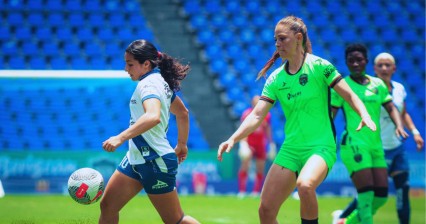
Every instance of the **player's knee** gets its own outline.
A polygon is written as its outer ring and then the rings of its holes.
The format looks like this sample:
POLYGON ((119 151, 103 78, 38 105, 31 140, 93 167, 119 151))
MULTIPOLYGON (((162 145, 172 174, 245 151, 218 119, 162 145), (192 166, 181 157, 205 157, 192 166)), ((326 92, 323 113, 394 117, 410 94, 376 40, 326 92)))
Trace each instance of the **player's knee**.
POLYGON ((106 200, 102 199, 100 202, 100 208, 101 212, 103 212, 107 211, 110 203, 106 200))
POLYGON ((263 220, 266 218, 267 218, 274 215, 274 211, 275 209, 271 206, 266 203, 261 202, 259 207, 258 210, 259 217, 263 220))
POLYGON ((398 174, 393 177, 395 188, 398 189, 405 187, 409 187, 409 183, 408 180, 409 176, 408 172, 403 172, 398 174))
POLYGON ((315 194, 315 187, 313 183, 311 181, 307 180, 298 180, 296 184, 297 185, 297 189, 300 197, 307 196, 315 194))

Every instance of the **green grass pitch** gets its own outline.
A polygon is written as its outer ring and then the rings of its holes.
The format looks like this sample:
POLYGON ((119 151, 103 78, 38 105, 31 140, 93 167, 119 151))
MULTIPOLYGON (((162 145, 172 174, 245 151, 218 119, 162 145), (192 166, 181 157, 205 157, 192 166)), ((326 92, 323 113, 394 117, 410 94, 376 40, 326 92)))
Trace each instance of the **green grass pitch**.
MULTIPOLYGON (((81 205, 73 201, 69 196, 59 195, 7 195, 3 198, 0 198, 0 223, 4 224, 8 223, 15 224, 82 224, 97 223, 97 219, 99 215, 99 202, 91 205, 81 205)), ((253 198, 249 197, 240 199, 235 196, 208 196, 194 195, 192 196, 181 196, 180 200, 186 214, 188 214, 198 219, 201 223, 212 224, 219 224, 223 223, 242 224, 259 223, 257 214, 257 210, 259 203, 259 198, 253 198)), ((120 223, 126 224, 141 223, 162 223, 160 218, 149 201, 146 195, 138 195, 126 205, 120 214, 120 223)), ((323 223, 327 224, 331 223, 331 212, 337 209, 342 209, 350 202, 351 198, 329 197, 319 197, 319 223, 323 223)), ((299 201, 289 198, 283 205, 278 216, 279 223, 300 224, 299 207, 299 201)), ((395 198, 391 196, 385 206, 378 211, 374 218, 374 223, 398 224, 395 206, 395 198)), ((425 196, 415 197, 411 198, 412 215, 411 224, 425 224, 425 196)))

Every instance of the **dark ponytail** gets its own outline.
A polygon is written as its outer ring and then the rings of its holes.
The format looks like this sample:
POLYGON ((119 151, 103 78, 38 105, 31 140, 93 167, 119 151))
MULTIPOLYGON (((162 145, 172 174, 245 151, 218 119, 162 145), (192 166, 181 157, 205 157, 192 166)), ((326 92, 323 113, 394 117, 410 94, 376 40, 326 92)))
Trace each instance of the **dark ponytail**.
POLYGON ((189 65, 182 65, 177 59, 173 58, 166 54, 158 51, 153 44, 145 40, 135 40, 126 48, 126 52, 132 54, 139 63, 143 63, 147 60, 151 61, 152 68, 158 67, 162 76, 168 84, 171 89, 176 92, 180 90, 180 81, 184 79, 189 71, 190 67, 189 65))
POLYGON ((190 70, 190 66, 181 64, 178 60, 164 53, 160 53, 161 57, 158 60, 158 66, 160 70, 161 74, 165 80, 169 85, 170 88, 175 92, 179 91, 180 89, 180 81, 184 79, 189 71, 190 70))

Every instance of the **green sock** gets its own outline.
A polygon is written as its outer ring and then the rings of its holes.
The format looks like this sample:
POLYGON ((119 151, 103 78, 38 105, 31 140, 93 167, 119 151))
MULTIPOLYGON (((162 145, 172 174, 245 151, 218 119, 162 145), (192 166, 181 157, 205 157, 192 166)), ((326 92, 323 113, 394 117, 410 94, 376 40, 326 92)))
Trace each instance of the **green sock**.
POLYGON ((381 207, 386 203, 388 198, 386 197, 376 197, 378 196, 374 197, 373 203, 372 214, 376 214, 377 210, 381 207))
POLYGON ((359 224, 360 222, 358 215, 358 210, 356 209, 352 211, 353 212, 349 214, 346 218, 345 224, 359 224))
POLYGON ((367 224, 372 224, 373 222, 372 211, 372 207, 374 196, 374 192, 372 191, 364 191, 366 192, 358 193, 358 202, 357 209, 355 210, 347 217, 346 222, 348 224, 354 224, 358 223, 367 224))

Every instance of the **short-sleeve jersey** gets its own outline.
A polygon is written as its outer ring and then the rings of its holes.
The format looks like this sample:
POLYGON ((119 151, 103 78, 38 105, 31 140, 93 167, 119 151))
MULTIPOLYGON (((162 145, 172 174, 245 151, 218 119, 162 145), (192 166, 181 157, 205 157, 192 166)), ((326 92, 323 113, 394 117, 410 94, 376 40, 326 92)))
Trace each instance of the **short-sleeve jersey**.
POLYGON ((341 78, 341 76, 333 65, 326 60, 311 54, 307 53, 303 64, 299 70, 295 74, 291 74, 286 71, 286 63, 278 68, 269 76, 263 89, 261 99, 273 103, 279 101, 286 118, 284 130, 286 136, 282 147, 299 148, 328 147, 336 148, 336 142, 334 125, 331 117, 330 96, 330 87, 333 87, 341 78))
POLYGON ((356 130, 361 120, 361 118, 343 98, 336 92, 332 90, 332 106, 338 108, 342 108, 346 122, 345 130, 342 134, 341 143, 343 145, 355 145, 373 149, 383 149, 380 134, 381 129, 380 126, 380 114, 383 103, 384 104, 391 101, 392 99, 385 84, 381 79, 366 75, 366 76, 370 81, 367 85, 362 85, 356 82, 349 76, 345 77, 345 80, 353 91, 360 99, 364 104, 367 110, 377 127, 377 131, 371 131, 368 127, 364 127, 359 131, 356 130))
MULTIPOLYGON (((250 134, 248 135, 247 140, 248 144, 251 145, 257 145, 265 147, 267 143, 268 139, 267 132, 267 127, 270 125, 271 121, 271 115, 272 114, 268 113, 259 127, 250 134)), ((253 109, 254 108, 247 108, 243 113, 241 120, 242 121, 250 114, 253 109)))
POLYGON ((160 118, 161 122, 152 128, 138 136, 129 140, 129 148, 127 155, 130 164, 134 165, 137 164, 142 164, 148 161, 155 159, 168 153, 174 152, 174 151, 166 137, 170 115, 169 111, 171 103, 175 96, 173 91, 169 87, 157 69, 154 70, 142 76, 132 96, 129 104, 130 110, 130 126, 134 124, 141 116, 145 114, 143 103, 145 100, 153 98, 160 100, 161 104, 161 116, 160 118))
MULTIPOLYGON (((385 108, 382 107, 380 116, 381 134, 382 143, 385 150, 390 150, 396 148, 402 144, 402 141, 396 136, 395 129, 396 127, 385 108)), ((392 95, 393 102, 397 109, 401 112, 403 111, 405 105, 405 101, 407 94, 403 85, 395 81, 391 81, 392 89, 391 95, 392 95)))

